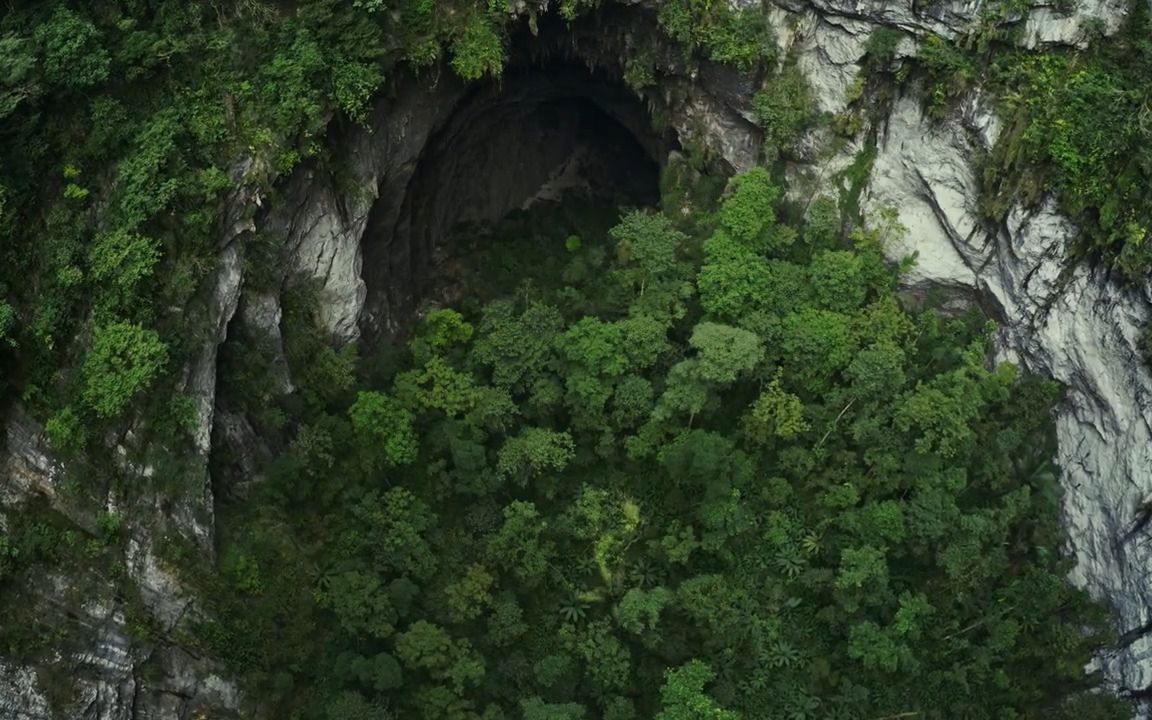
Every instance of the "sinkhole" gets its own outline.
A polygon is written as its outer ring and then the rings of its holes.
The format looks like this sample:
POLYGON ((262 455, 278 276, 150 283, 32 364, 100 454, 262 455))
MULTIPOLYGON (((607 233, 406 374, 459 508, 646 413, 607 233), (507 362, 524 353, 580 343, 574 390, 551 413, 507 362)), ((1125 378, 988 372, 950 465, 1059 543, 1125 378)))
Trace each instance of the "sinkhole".
MULTIPOLYGON (((544 19, 534 34, 525 27, 512 38, 509 62, 502 76, 461 86, 408 169, 403 186, 385 197, 386 187, 370 213, 363 241, 364 277, 368 293, 366 335, 378 335, 410 318, 463 235, 483 235, 514 213, 531 210, 538 214, 574 197, 613 207, 645 207, 659 203, 659 171, 678 143, 674 130, 655 127, 648 104, 615 74, 571 48, 571 28, 557 18, 544 19)), ((436 82, 453 83, 449 77, 436 82)))

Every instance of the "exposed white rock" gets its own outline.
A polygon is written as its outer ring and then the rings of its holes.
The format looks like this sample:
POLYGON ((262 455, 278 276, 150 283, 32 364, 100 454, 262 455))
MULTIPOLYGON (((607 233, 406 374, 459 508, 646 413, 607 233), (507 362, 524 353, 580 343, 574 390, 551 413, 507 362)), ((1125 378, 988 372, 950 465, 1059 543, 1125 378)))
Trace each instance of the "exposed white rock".
POLYGON ((908 278, 912 283, 930 283, 970 287, 975 286, 975 276, 966 255, 971 254, 970 244, 979 240, 981 229, 976 214, 977 182, 969 163, 972 152, 958 118, 943 127, 933 127, 921 116, 916 98, 904 97, 897 101, 887 121, 883 140, 879 146, 867 192, 867 202, 874 213, 885 207, 897 209, 907 233, 890 241, 889 251, 895 258, 916 254, 919 258, 908 278))
MULTIPOLYGON (((844 110, 851 95, 868 38, 876 28, 883 27, 900 30, 908 34, 909 41, 897 47, 896 56, 901 57, 917 54, 912 38, 922 39, 930 35, 951 39, 978 31, 990 6, 983 0, 953 0, 942 3, 920 3, 915 0, 775 0, 770 12, 782 52, 798 52, 798 65, 810 82, 818 111, 834 113, 844 110)), ((1054 3, 1036 1, 1026 14, 1002 19, 1006 23, 1023 23, 1019 43, 1029 48, 1045 45, 1066 45, 1085 48, 1093 33, 1112 34, 1118 30, 1127 13, 1127 0, 1074 0, 1069 7, 1057 9, 1054 3)))
POLYGON ((149 610, 161 623, 165 631, 171 631, 187 612, 190 603, 182 583, 166 568, 156 556, 151 539, 134 537, 128 540, 126 551, 126 558, 130 574, 137 583, 142 600, 149 610))
POLYGON ((1090 39, 1090 31, 1110 35, 1118 30, 1128 10, 1127 0, 1074 0, 1061 9, 1039 2, 1031 9, 1025 22, 1021 44, 1030 48, 1048 44, 1072 45, 1083 48, 1087 46, 1090 39))
POLYGON ((676 114, 676 122, 682 139, 686 141, 698 141, 721 157, 737 172, 748 170, 758 164, 760 152, 760 137, 750 122, 725 108, 705 95, 696 93, 676 114))
POLYGON ((228 326, 238 307, 243 279, 243 262, 239 238, 255 229, 252 216, 262 202, 258 183, 249 180, 261 172, 259 162, 249 159, 233 167, 232 177, 237 186, 225 203, 222 214, 224 231, 220 237, 216 268, 208 289, 206 317, 201 318, 208 329, 207 337, 191 360, 187 369, 186 392, 193 398, 198 418, 193 434, 202 480, 198 491, 185 498, 178 498, 171 512, 173 522, 182 534, 193 540, 207 553, 212 553, 214 528, 212 490, 207 468, 216 401, 217 361, 219 346, 226 339, 228 326))
POLYGON ((227 336, 227 327, 237 309, 243 280, 243 265, 238 239, 256 228, 252 216, 263 201, 257 183, 249 179, 261 173, 260 164, 250 158, 234 166, 231 174, 236 187, 225 202, 222 213, 224 230, 218 242, 219 249, 215 271, 208 289, 207 311, 203 321, 209 329, 208 336, 189 365, 186 389, 195 401, 198 417, 194 438, 197 448, 206 460, 210 448, 212 424, 215 402, 216 374, 216 360, 219 346, 227 336))
POLYGON ((331 183, 318 178, 310 171, 297 180, 305 185, 296 197, 303 198, 303 204, 296 208, 288 225, 288 248, 291 267, 300 274, 318 282, 320 294, 320 321, 333 338, 341 344, 355 341, 359 336, 359 318, 367 293, 362 273, 362 258, 360 244, 375 194, 374 185, 363 192, 338 199, 331 183))
POLYGON ((194 434, 194 440, 198 451, 206 457, 210 450, 212 421, 215 401, 216 371, 216 359, 219 345, 227 336, 227 326, 238 305, 243 275, 242 261, 239 249, 235 243, 229 243, 219 254, 210 294, 209 318, 212 329, 209 340, 202 345, 199 355, 192 362, 187 385, 189 394, 194 398, 199 418, 194 434))
POLYGON ((873 26, 851 17, 839 18, 809 12, 801 15, 792 36, 792 50, 798 53, 797 65, 809 83, 815 108, 818 112, 837 113, 844 111, 853 98, 852 92, 860 72, 859 61, 865 53, 865 47, 873 26))
POLYGON ((63 465, 52 453, 45 438, 43 427, 29 416, 20 405, 16 405, 9 412, 4 422, 6 451, 0 458, 0 504, 8 506, 21 502, 31 494, 40 494, 52 500, 58 496, 57 483, 63 472, 63 465))
POLYGON ((864 21, 871 25, 882 25, 897 28, 919 35, 934 34, 947 38, 952 38, 968 29, 986 3, 982 0, 971 0, 926 4, 918 3, 913 0, 899 0, 892 2, 877 0, 810 0, 806 3, 796 0, 788 0, 779 4, 797 11, 810 7, 825 18, 850 18, 864 21))
POLYGON ((54 717, 47 699, 41 691, 36 673, 32 668, 21 666, 14 666, 0 661, 0 718, 10 718, 22 720, 53 720, 54 717))

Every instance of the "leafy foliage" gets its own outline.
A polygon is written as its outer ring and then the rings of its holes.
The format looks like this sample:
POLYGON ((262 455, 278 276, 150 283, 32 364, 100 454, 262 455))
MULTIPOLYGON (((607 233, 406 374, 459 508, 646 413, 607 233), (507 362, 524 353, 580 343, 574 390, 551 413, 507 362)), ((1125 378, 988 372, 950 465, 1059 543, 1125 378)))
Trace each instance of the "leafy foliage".
POLYGON ((157 377, 167 361, 167 349, 155 332, 133 324, 118 322, 96 328, 91 351, 82 368, 84 380, 83 397, 88 406, 101 417, 114 417, 125 411, 134 398, 149 387, 157 377))
POLYGON ((1022 467, 1017 459, 1051 442, 1046 412, 1058 389, 987 361, 984 320, 908 313, 894 300, 895 274, 879 252, 886 225, 841 239, 839 219, 816 213, 810 226, 789 229, 776 220, 780 190, 765 171, 732 179, 718 207, 678 221, 650 212, 626 212, 614 229, 580 230, 581 244, 563 249, 574 228, 561 226, 477 250, 475 287, 490 292, 500 252, 528 258, 516 293, 430 313, 387 372, 376 371, 357 396, 301 405, 289 453, 270 462, 261 499, 244 503, 233 545, 243 560, 208 605, 218 624, 203 640, 216 653, 221 638, 247 637, 251 651, 223 653, 273 711, 338 707, 424 718, 870 718, 913 714, 923 718, 1056 717, 1072 712, 1124 717, 1082 671, 1083 661, 1106 637, 1102 611, 1064 581, 1056 477, 1022 467), (299 634, 276 634, 274 618, 291 618, 299 634), (274 571, 287 561, 295 569, 288 585, 274 571))
POLYGON ((802 73, 795 65, 790 63, 785 65, 779 74, 768 79, 764 86, 753 98, 753 108, 758 122, 763 129, 766 152, 771 159, 780 153, 787 154, 805 126, 812 120, 813 110, 809 87, 802 73))
POLYGON ((775 35, 764 14, 757 7, 704 0, 669 0, 660 4, 659 22, 667 34, 690 48, 700 47, 715 61, 732 65, 742 69, 751 69, 761 62, 773 59, 776 51, 775 35))

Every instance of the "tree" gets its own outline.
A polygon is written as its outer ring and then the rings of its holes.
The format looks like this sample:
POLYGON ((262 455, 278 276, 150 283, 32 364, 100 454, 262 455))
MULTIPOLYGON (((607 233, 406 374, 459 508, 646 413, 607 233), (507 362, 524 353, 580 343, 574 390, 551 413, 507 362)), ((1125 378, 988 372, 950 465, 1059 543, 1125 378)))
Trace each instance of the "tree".
POLYGON ((631 676, 631 652, 616 636, 607 620, 591 622, 583 631, 573 631, 570 627, 566 629, 570 634, 568 638, 575 651, 583 660, 586 675, 598 690, 603 693, 619 691, 628 688, 631 676))
POLYGON ((483 678, 485 670, 482 660, 467 640, 454 640, 443 628, 420 619, 397 637, 396 652, 402 662, 412 670, 426 670, 433 679, 450 683, 457 694, 463 693, 465 687, 477 685, 483 678))
POLYGON ((554 544, 545 538, 544 534, 547 528, 547 522, 532 503, 521 501, 514 501, 503 510, 503 522, 496 534, 489 539, 487 547, 489 554, 497 565, 513 572, 520 581, 530 588, 538 585, 544 578, 555 552, 554 544))
POLYGON ((584 707, 575 703, 565 703, 561 704, 547 703, 538 697, 533 697, 519 701, 524 720, 583 720, 586 716, 586 711, 584 707))
POLYGON ((646 631, 656 631, 662 610, 673 600, 673 594, 664 587, 658 587, 648 591, 638 588, 631 588, 620 600, 617 607, 617 615, 620 626, 630 633, 638 635, 646 631))
POLYGON ((832 383, 836 373, 846 367, 856 355, 858 340, 852 328, 851 318, 845 315, 822 310, 807 309, 787 316, 783 321, 781 345, 786 357, 786 367, 808 391, 815 393, 826 391, 832 383))
POLYGON ((769 171, 764 168, 756 168, 732 179, 729 184, 727 195, 720 212, 720 224, 736 242, 756 253, 772 253, 783 249, 784 242, 772 233, 776 223, 774 207, 781 194, 780 187, 772 181, 769 171))
POLYGON ((100 291, 98 296, 109 309, 135 310, 141 302, 137 295, 140 284, 151 277, 161 256, 156 241, 136 233, 120 230, 99 235, 89 250, 88 257, 92 277, 100 291))
POLYGON ((415 460, 418 452, 418 440, 414 431, 412 414, 394 398, 386 394, 377 392, 359 392, 356 401, 349 410, 349 416, 362 451, 362 457, 366 458, 371 468, 392 467, 409 464, 415 460))
POLYGON ((714 679, 715 675, 709 666, 698 660, 692 660, 684 665, 666 672, 664 682, 660 692, 661 700, 661 710, 656 716, 656 720, 740 720, 741 716, 737 713, 723 708, 704 691, 705 686, 714 679))
POLYGON ((732 439, 712 430, 693 429, 682 432, 662 448, 658 457, 672 481, 682 487, 706 491, 718 491, 724 495, 731 486, 742 486, 749 482, 755 471, 755 466, 751 458, 744 452, 736 447, 732 439))
POLYGON ((479 338, 475 343, 472 355, 478 363, 491 369, 493 382, 498 386, 513 389, 527 389, 541 374, 542 369, 548 366, 552 353, 554 339, 564 328, 563 318, 556 308, 535 302, 517 316, 513 303, 505 301, 496 301, 486 307, 479 326, 479 338))
POLYGON ((653 281, 665 278, 678 269, 677 254, 679 247, 688 240, 685 235, 677 230, 665 215, 643 211, 634 211, 622 217, 620 223, 609 232, 618 243, 617 254, 628 265, 635 264, 635 278, 638 282, 640 295, 644 293, 646 286, 653 281))
POLYGON ((630 498, 624 494, 585 485, 563 518, 566 527, 573 536, 590 542, 591 556, 605 586, 611 589, 615 586, 624 558, 624 552, 635 540, 642 521, 640 507, 630 498))
POLYGON ((558 432, 541 428, 527 427, 515 436, 507 439, 499 451, 498 470, 505 477, 513 478, 518 485, 524 486, 531 480, 539 478, 546 472, 558 473, 564 470, 574 457, 575 451, 571 435, 566 432, 558 432))
POLYGON ((620 330, 620 336, 623 349, 629 361, 629 369, 636 371, 648 370, 657 364, 671 349, 668 337, 669 326, 667 322, 651 315, 640 312, 614 323, 620 330))
POLYGON ((809 267, 810 276, 814 299, 818 307, 835 312, 850 313, 863 305, 869 290, 867 277, 864 271, 864 261, 858 253, 850 251, 823 251, 815 254, 809 267))
POLYGON ((882 400, 898 393, 903 387, 906 381, 905 365, 906 356, 902 349, 891 341, 881 340, 860 351, 845 370, 845 374, 851 382, 854 390, 861 398, 882 400))
POLYGON ((342 535, 340 541, 346 552, 358 552, 380 570, 389 570, 421 579, 429 578, 435 573, 438 566, 437 558, 425 536, 436 523, 436 518, 426 503, 405 488, 393 487, 384 493, 374 490, 370 491, 357 503, 351 507, 349 513, 353 521, 342 535))
POLYGON ((397 376, 394 386, 397 397, 408 407, 418 411, 435 410, 442 412, 449 417, 458 417, 472 410, 479 403, 481 391, 477 387, 471 375, 457 371, 442 357, 429 358, 422 368, 408 371, 397 376))
POLYGON ((82 396, 86 404, 102 418, 113 418, 122 414, 136 397, 152 385, 166 364, 168 357, 167 347, 155 332, 134 324, 123 322, 116 322, 95 328, 91 350, 83 365, 81 373, 84 381, 82 396))
POLYGON ((471 18, 466 22, 453 40, 451 66, 464 80, 477 80, 487 75, 498 75, 503 68, 506 53, 498 25, 483 12, 473 11, 471 18))
POLYGON ((769 78, 763 88, 753 97, 753 108, 757 121, 763 129, 766 152, 770 160, 790 149, 801 135, 801 131, 813 114, 811 94, 805 76, 794 63, 787 63, 776 76, 769 78))
POLYGON ((748 248, 726 231, 719 231, 704 244, 705 260, 697 279, 701 302, 706 311, 721 319, 734 321, 752 314, 761 306, 759 298, 772 296, 773 274, 770 265, 754 251, 748 248))
POLYGON ((431 311, 424 317, 420 335, 408 343, 414 358, 418 363, 425 363, 433 356, 445 354, 457 346, 466 345, 472 339, 475 330, 472 324, 466 322, 463 315, 453 309, 437 309, 431 311))
POLYGON ((371 687, 382 693, 396 690, 403 686, 403 672, 399 663, 391 654, 384 652, 368 657, 354 652, 343 652, 336 658, 334 674, 340 679, 354 681, 364 686, 371 687))
POLYGON ((620 325, 613 323, 606 323, 594 317, 584 317, 556 338, 556 345, 561 354, 571 363, 596 376, 611 377, 619 376, 629 368, 630 363, 620 325))
POLYGON ((445 591, 450 617, 454 622, 461 623, 478 617, 492 602, 491 590, 494 582, 493 576, 480 564, 471 564, 460 580, 447 586, 445 591))
POLYGON ((108 77, 110 64, 109 54, 102 44, 101 32, 87 19, 60 5, 56 8, 48 22, 38 26, 35 35, 35 40, 44 53, 42 64, 45 79, 50 83, 72 90, 78 90, 98 84, 108 77))
POLYGON ((658 402, 652 416, 653 420, 665 421, 673 419, 678 415, 687 415, 690 420, 703 411, 710 398, 710 385, 701 378, 698 361, 694 359, 680 361, 669 370, 665 383, 665 389, 658 402))
POLYGON ((652 382, 643 377, 635 375, 627 375, 616 384, 613 394, 611 416, 613 421, 618 427, 629 428, 650 414, 653 408, 654 396, 654 390, 652 382))
POLYGON ((394 716, 381 705, 369 702, 361 694, 351 691, 342 691, 326 703, 325 716, 328 720, 391 720, 394 716))
POLYGON ((849 656, 860 661, 867 670, 879 670, 886 673, 895 673, 903 667, 909 670, 915 670, 915 664, 909 649, 873 622, 866 621, 852 627, 848 647, 849 656))
POLYGON ((528 631, 528 627, 524 620, 524 611, 511 595, 506 595, 496 600, 492 606, 492 610, 486 619, 488 628, 486 639, 497 647, 508 647, 528 631))
POLYGON ((769 443, 775 438, 790 440, 807 430, 809 425, 804 416, 804 409, 801 399, 794 394, 786 392, 781 385, 781 373, 778 371, 769 385, 764 389, 753 403, 744 418, 743 431, 746 438, 755 443, 763 445, 769 443))
POLYGON ((764 357, 765 352, 760 340, 755 334, 745 330, 711 322, 701 322, 694 328, 689 343, 697 352, 698 363, 697 370, 702 380, 722 385, 734 382, 742 375, 753 370, 764 357))

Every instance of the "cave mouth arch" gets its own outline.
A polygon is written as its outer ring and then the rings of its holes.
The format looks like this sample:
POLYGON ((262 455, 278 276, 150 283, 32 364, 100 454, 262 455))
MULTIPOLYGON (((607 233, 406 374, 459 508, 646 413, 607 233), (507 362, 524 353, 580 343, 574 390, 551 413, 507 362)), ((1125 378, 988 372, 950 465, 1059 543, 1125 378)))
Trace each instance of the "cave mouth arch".
POLYGON ((391 336, 413 315, 438 265, 452 250, 453 231, 462 226, 481 229, 496 225, 511 213, 535 204, 554 204, 574 192, 614 206, 651 206, 659 202, 659 174, 670 152, 680 146, 673 130, 655 128, 647 103, 615 75, 552 49, 557 45, 547 37, 527 38, 514 36, 509 63, 501 77, 462 86, 444 119, 432 130, 413 164, 400 200, 378 201, 370 212, 363 243, 363 275, 368 296, 364 332, 367 339, 391 336))

